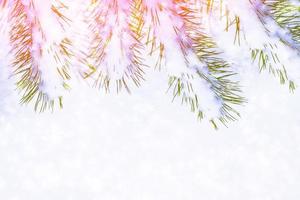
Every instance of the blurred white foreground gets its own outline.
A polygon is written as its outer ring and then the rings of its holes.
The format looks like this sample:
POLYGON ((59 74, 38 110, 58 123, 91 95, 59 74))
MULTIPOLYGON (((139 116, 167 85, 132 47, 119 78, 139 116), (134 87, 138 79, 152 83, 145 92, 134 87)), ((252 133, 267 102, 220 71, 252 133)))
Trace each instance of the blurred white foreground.
POLYGON ((213 130, 209 124, 197 122, 194 116, 179 102, 170 103, 170 97, 162 90, 167 82, 161 74, 156 72, 150 73, 143 87, 135 90, 132 95, 123 94, 119 95, 105 94, 78 83, 66 99, 64 110, 52 113, 34 114, 31 108, 18 106, 18 96, 12 92, 14 87, 1 68, 0 95, 0 199, 9 200, 163 200, 298 200, 300 196, 300 105, 300 94, 299 89, 292 95, 271 76, 264 74, 259 76, 249 68, 242 73, 245 95, 250 102, 241 110, 242 118, 237 122, 229 124, 229 128, 222 127, 219 131, 213 130))

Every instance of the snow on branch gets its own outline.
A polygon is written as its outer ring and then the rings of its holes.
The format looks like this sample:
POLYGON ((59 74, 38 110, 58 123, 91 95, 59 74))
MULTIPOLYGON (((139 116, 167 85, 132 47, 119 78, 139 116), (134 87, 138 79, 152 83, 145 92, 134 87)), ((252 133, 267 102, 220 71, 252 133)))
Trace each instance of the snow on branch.
POLYGON ((35 102, 35 110, 42 111, 53 108, 56 101, 61 108, 63 95, 71 88, 70 81, 76 74, 98 88, 108 91, 114 90, 118 92, 124 89, 129 92, 135 87, 140 87, 145 80, 145 72, 151 67, 159 70, 167 75, 170 81, 166 85, 175 101, 179 99, 193 111, 201 119, 208 119, 216 128, 219 123, 224 124, 239 118, 237 106, 245 103, 239 83, 239 70, 249 63, 257 65, 259 71, 268 71, 279 79, 282 84, 287 84, 291 90, 296 89, 300 76, 298 66, 300 62, 300 2, 293 0, 157 0, 152 1, 140 0, 95 0, 89 1, 79 0, 75 1, 67 0, 0 0, 0 33, 9 31, 12 60, 12 67, 17 87, 21 94, 21 103, 35 102), (154 61, 153 66, 148 66, 148 59, 154 61))

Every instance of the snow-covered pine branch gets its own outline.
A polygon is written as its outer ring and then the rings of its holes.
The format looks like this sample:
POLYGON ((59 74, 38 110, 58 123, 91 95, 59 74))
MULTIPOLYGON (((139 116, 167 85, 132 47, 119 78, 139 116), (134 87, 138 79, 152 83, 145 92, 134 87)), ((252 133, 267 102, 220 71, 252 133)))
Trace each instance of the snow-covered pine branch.
POLYGON ((9 31, 11 50, 13 57, 12 65, 14 74, 18 80, 16 84, 22 95, 21 103, 28 103, 35 100, 35 110, 39 111, 43 111, 48 108, 52 109, 56 100, 61 108, 62 105, 62 98, 64 91, 69 88, 67 81, 70 77, 69 70, 69 61, 72 56, 71 49, 71 43, 69 39, 65 37, 63 26, 64 21, 69 20, 59 11, 64 9, 64 5, 57 1, 53 2, 36 0, 25 0, 21 1, 11 1, 8 9, 9 31))
POLYGON ((238 82, 239 72, 243 67, 254 63, 259 71, 268 71, 279 79, 281 83, 288 85, 291 90, 295 89, 299 80, 300 14, 300 2, 295 0, 156 0, 152 1, 140 0, 94 0, 90 1, 52 0, 47 1, 37 0, 0 0, 0 17, 2 25, 0 31, 4 32, 4 28, 9 31, 12 61, 17 88, 21 91, 21 103, 35 102, 35 109, 41 111, 53 107, 56 100, 62 107, 62 95, 71 87, 68 81, 72 76, 77 74, 89 83, 107 91, 114 89, 120 91, 123 87, 129 92, 133 86, 142 86, 149 57, 154 63, 152 67, 168 75, 169 81, 166 85, 175 100, 179 97, 200 119, 204 118, 210 121, 216 128, 220 122, 224 124, 239 117, 237 106, 245 102, 238 82))
POLYGON ((130 89, 130 80, 134 85, 139 86, 144 74, 143 70, 144 66, 142 59, 141 50, 142 46, 141 39, 141 25, 138 24, 136 15, 137 13, 138 6, 135 1, 121 0, 117 1, 113 0, 104 0, 100 1, 94 1, 88 9, 88 26, 89 32, 87 41, 90 45, 89 52, 87 52, 87 61, 88 69, 82 72, 85 79, 92 79, 97 87, 104 88, 109 91, 111 85, 115 85, 118 92, 124 87, 129 93, 130 89))

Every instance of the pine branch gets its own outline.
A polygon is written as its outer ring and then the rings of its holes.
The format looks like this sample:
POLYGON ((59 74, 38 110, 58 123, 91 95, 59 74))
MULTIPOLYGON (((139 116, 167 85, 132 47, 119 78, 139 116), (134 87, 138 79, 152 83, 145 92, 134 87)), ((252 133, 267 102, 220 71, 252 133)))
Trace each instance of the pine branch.
MULTIPOLYGON (((205 30, 199 21, 201 21, 201 15, 198 13, 202 11, 196 6, 190 4, 182 10, 181 16, 185 19, 185 24, 187 28, 189 38, 191 38, 193 42, 192 46, 198 57, 200 61, 204 62, 208 68, 208 72, 203 72, 197 71, 198 75, 205 80, 210 84, 212 90, 221 104, 221 114, 218 119, 222 124, 226 125, 230 121, 235 121, 239 116, 239 114, 234 108, 235 105, 240 105, 244 103, 245 99, 240 96, 241 92, 238 82, 234 81, 236 73, 232 71, 231 67, 222 57, 222 53, 218 48, 217 44, 213 40, 205 31, 205 30)), ((237 29, 236 33, 238 34, 239 30, 239 21, 235 18, 236 27, 237 29)), ((208 11, 210 6, 213 6, 213 1, 208 1, 207 4, 208 11)), ((217 125, 216 119, 211 119, 212 124, 215 126, 217 125)))
POLYGON ((227 63, 219 57, 220 52, 218 52, 216 44, 207 35, 200 31, 201 29, 199 12, 191 10, 192 6, 183 2, 176 5, 177 6, 159 4, 155 6, 144 3, 144 12, 149 25, 147 33, 147 44, 151 46, 150 54, 153 54, 157 49, 159 52, 159 63, 164 59, 168 62, 173 59, 172 55, 176 57, 176 61, 181 65, 174 63, 168 69, 170 75, 169 82, 169 91, 171 90, 175 99, 177 97, 181 98, 182 102, 188 105, 192 112, 196 112, 199 119, 207 118, 215 128, 219 127, 217 121, 225 124, 236 119, 239 115, 232 105, 241 105, 245 100, 239 95, 240 91, 237 82, 231 81, 234 74, 227 63), (179 54, 174 55, 173 51, 179 51, 179 54), (181 57, 183 61, 179 63, 181 57))
POLYGON ((273 19, 279 25, 281 29, 277 30, 276 34, 283 42, 293 48, 298 50, 300 53, 300 2, 296 3, 296 1, 284 0, 263 0, 262 3, 266 6, 260 8, 262 13, 263 13, 264 17, 268 17, 273 19))
POLYGON ((57 100, 59 106, 62 107, 62 96, 58 96, 57 99, 50 96, 45 89, 52 80, 45 80, 45 75, 41 69, 45 65, 53 64, 51 63, 41 63, 42 58, 46 57, 54 60, 53 63, 57 65, 55 75, 60 76, 62 87, 68 89, 69 85, 64 81, 70 79, 69 69, 69 59, 72 55, 69 49, 70 49, 71 41, 66 38, 57 43, 53 43, 48 46, 44 46, 47 39, 35 9, 34 1, 30 1, 26 4, 19 0, 14 2, 9 14, 10 24, 10 41, 12 48, 11 52, 14 54, 12 65, 14 70, 14 74, 18 80, 16 84, 17 88, 21 91, 22 97, 20 102, 23 104, 27 104, 32 101, 35 101, 35 110, 41 112, 45 111, 47 109, 53 109, 55 103, 57 100))
MULTIPOLYGON (((245 10, 241 12, 248 12, 248 16, 253 18, 247 19, 245 13, 241 13, 235 9, 230 7, 231 0, 224 0, 220 1, 214 1, 214 8, 210 9, 210 15, 215 15, 219 16, 221 21, 225 21, 224 30, 228 32, 235 32, 234 41, 235 44, 237 40, 238 41, 237 45, 241 45, 241 42, 244 42, 249 47, 249 51, 254 64, 255 63, 258 66, 260 71, 268 71, 279 79, 281 84, 288 84, 291 91, 295 89, 296 84, 290 78, 289 73, 277 52, 279 52, 278 45, 278 35, 273 34, 270 29, 274 27, 275 20, 266 15, 264 6, 260 0, 251 0, 243 2, 244 9, 245 10), (250 34, 248 33, 248 29, 258 29, 255 31, 261 33, 257 37, 257 41, 251 41, 254 40, 252 34, 255 30, 251 30, 250 34), (258 37, 263 37, 267 38, 258 45, 254 43, 257 43, 262 39, 258 37), (249 41, 248 41, 250 37, 252 39, 249 41)), ((280 29, 279 25, 276 30, 280 29)))
MULTIPOLYGON (((279 77, 280 83, 283 84, 287 83, 291 91, 295 90, 296 86, 293 80, 290 80, 288 73, 284 65, 280 59, 278 54, 276 53, 278 48, 276 43, 264 43, 264 49, 252 49, 252 59, 257 61, 261 71, 266 69, 274 75, 279 77)), ((295 49, 298 49, 298 45, 293 37, 288 36, 288 33, 284 34, 280 34, 280 29, 282 32, 283 23, 280 23, 279 18, 276 19, 271 17, 271 11, 264 7, 266 5, 270 5, 271 1, 267 0, 263 0, 263 3, 259 0, 252 0, 252 4, 260 21, 264 27, 266 32, 269 37, 279 37, 284 44, 289 46, 295 49), (275 25, 276 21, 281 27, 275 25)), ((293 15, 291 10, 282 10, 281 14, 285 14, 286 16, 293 15)), ((282 3, 285 1, 284 5, 288 3, 286 0, 280 0, 276 3, 282 3)), ((295 23, 297 28, 297 22, 292 22, 292 18, 290 18, 291 24, 295 23)), ((295 15, 297 21, 299 21, 298 17, 295 15)), ((300 27, 298 23, 298 28, 300 27)), ((300 11, 298 14, 300 15, 300 11)))
POLYGON ((90 78, 94 80, 97 87, 104 87, 108 92, 112 83, 116 85, 117 91, 121 91, 123 87, 130 93, 130 85, 140 86, 140 83, 143 79, 144 69, 143 59, 141 53, 143 47, 140 41, 141 33, 142 23, 137 11, 140 5, 135 1, 128 1, 121 3, 114 0, 107 0, 105 1, 93 1, 93 8, 92 13, 89 19, 89 26, 92 37, 91 47, 87 57, 89 69, 83 73, 84 79, 90 78))
POLYGON ((295 89, 296 85, 293 81, 298 77, 290 73, 287 69, 292 69, 285 64, 290 60, 279 52, 283 49, 291 50, 295 55, 299 55, 300 39, 300 4, 293 0, 246 0, 242 1, 228 0, 157 0, 153 1, 139 0, 93 0, 86 4, 75 8, 81 11, 80 16, 69 15, 69 7, 59 0, 47 1, 26 0, 28 1, 16 0, 12 1, 0 0, 0 20, 9 19, 10 29, 9 35, 13 58, 12 65, 14 74, 17 80, 16 85, 22 96, 21 103, 35 102, 35 110, 41 112, 47 109, 53 109, 56 102, 62 108, 62 97, 65 91, 71 89, 68 83, 71 78, 71 74, 79 73, 85 80, 90 81, 97 87, 102 88, 108 91, 115 86, 118 92, 125 88, 129 93, 132 86, 139 86, 144 79, 145 60, 149 57, 156 58, 155 67, 162 71, 166 71, 169 78, 169 89, 172 93, 174 100, 181 99, 182 103, 186 105, 201 119, 207 118, 216 129, 220 123, 225 125, 239 117, 236 107, 244 103, 239 84, 236 80, 236 70, 228 63, 236 63, 227 59, 218 45, 223 46, 219 39, 223 28, 225 36, 232 37, 234 48, 245 48, 250 52, 244 57, 257 65, 260 71, 268 71, 279 79, 282 84, 288 84, 291 90, 295 89), (219 27, 222 22, 224 27, 219 27))

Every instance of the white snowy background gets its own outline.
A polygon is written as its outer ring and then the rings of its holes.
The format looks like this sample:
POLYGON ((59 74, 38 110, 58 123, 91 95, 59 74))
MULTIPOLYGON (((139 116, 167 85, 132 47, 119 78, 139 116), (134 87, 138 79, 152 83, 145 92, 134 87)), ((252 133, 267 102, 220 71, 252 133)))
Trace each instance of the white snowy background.
POLYGON ((178 102, 171 102, 170 94, 166 95, 167 83, 166 77, 162 73, 148 69, 146 80, 141 87, 133 90, 132 94, 107 94, 98 91, 75 79, 72 91, 66 95, 64 109, 53 113, 38 114, 33 112, 31 107, 19 106, 19 95, 15 92, 14 80, 8 75, 6 49, 4 44, 0 49, 0 196, 1 200, 165 200, 296 200, 300 199, 300 92, 298 88, 293 95, 285 86, 281 86, 276 79, 267 73, 258 74, 257 67, 245 65, 240 71, 241 84, 248 103, 240 109, 242 118, 216 131, 206 122, 198 122, 187 108, 178 102))

